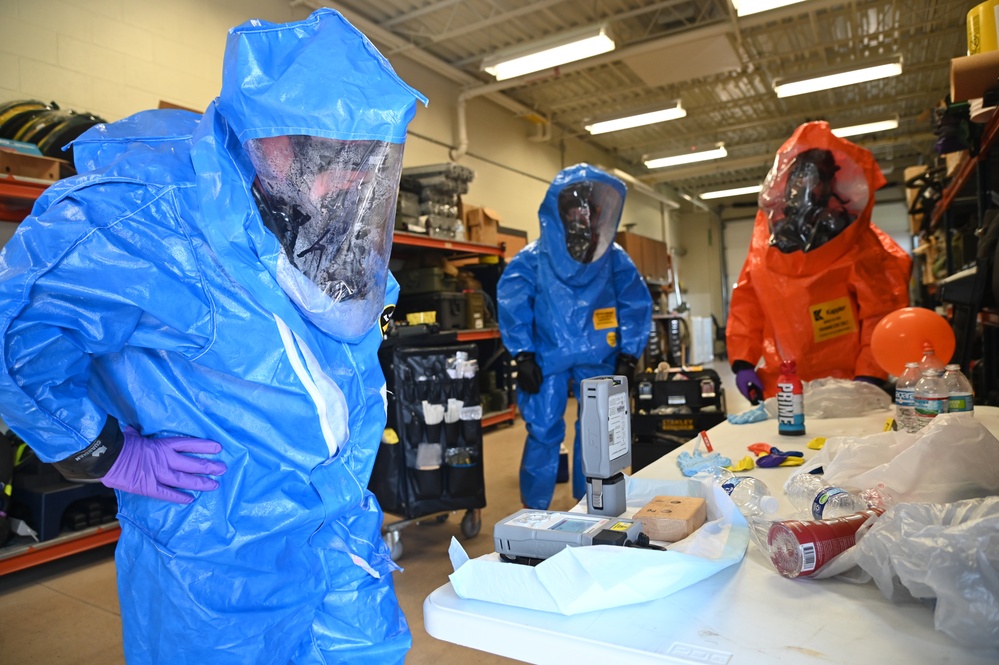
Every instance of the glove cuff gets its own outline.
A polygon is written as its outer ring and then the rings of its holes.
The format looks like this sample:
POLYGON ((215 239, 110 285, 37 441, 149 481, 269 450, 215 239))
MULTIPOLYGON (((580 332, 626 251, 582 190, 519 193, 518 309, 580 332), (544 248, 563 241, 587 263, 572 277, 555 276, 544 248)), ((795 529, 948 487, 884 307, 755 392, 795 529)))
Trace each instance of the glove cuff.
POLYGON ((98 482, 105 476, 116 461, 124 445, 124 436, 119 426, 117 419, 112 416, 108 415, 105 425, 96 439, 83 450, 69 457, 54 463, 53 466, 69 481, 85 483, 92 482, 98 482))
POLYGON ((731 367, 733 373, 737 373, 743 370, 755 370, 755 366, 747 361, 743 360, 736 360, 732 362, 731 367))
POLYGON ((523 351, 515 355, 514 359, 519 363, 524 360, 531 361, 535 361, 535 353, 533 352, 523 351))

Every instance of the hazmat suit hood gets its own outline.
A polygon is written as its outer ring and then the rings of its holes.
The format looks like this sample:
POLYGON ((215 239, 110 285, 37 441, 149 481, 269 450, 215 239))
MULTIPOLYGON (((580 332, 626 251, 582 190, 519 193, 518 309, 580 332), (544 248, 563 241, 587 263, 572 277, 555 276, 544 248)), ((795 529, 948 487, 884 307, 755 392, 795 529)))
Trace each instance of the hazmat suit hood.
POLYGON ((392 224, 407 126, 415 113, 416 102, 427 99, 403 82, 373 45, 338 13, 321 8, 304 21, 278 25, 255 19, 230 31, 225 53, 221 94, 208 109, 195 137, 194 159, 202 201, 221 221, 206 228, 208 239, 219 256, 247 278, 246 286, 277 315, 282 307, 272 287, 277 284, 297 308, 324 332, 344 341, 358 340, 376 323, 384 305, 392 236, 392 224))
POLYGON ((833 134, 827 122, 817 121, 801 125, 779 150, 759 196, 759 208, 756 233, 767 233, 769 247, 766 251, 766 260, 771 269, 789 275, 818 273, 852 249, 870 227, 871 212, 875 202, 874 192, 883 187, 886 181, 872 154, 867 150, 833 134))
POLYGON ((613 245, 621 217, 627 188, 622 181, 588 164, 581 163, 562 170, 553 180, 539 209, 541 252, 548 260, 559 279, 571 284, 581 284, 589 281, 599 274, 609 255, 607 250, 613 245))

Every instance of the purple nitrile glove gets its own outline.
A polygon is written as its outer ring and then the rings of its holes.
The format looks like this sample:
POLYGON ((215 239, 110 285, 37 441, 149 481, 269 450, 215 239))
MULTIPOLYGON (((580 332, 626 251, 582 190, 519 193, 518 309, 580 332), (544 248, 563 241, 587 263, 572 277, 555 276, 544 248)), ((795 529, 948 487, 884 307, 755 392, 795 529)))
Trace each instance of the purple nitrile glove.
POLYGON ((177 490, 203 491, 216 489, 219 483, 207 475, 222 475, 227 469, 224 463, 192 456, 186 453, 201 454, 213 454, 221 451, 221 445, 214 441, 190 437, 146 438, 129 425, 124 431, 124 443, 118 457, 101 482, 108 487, 153 498, 187 504, 193 500, 193 496, 177 490))
POLYGON ((736 385, 741 394, 749 400, 754 405, 758 404, 763 398, 762 382, 754 369, 741 369, 736 374, 736 385))

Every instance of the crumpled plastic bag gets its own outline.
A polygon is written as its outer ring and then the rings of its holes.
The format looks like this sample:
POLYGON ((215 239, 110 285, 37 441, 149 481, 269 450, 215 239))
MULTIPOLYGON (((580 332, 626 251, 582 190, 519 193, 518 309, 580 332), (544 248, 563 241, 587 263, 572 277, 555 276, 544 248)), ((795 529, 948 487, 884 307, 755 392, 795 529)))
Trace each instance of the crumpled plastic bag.
MULTIPOLYGON (((891 397, 883 390, 867 382, 833 378, 825 378, 803 382, 803 405, 806 418, 832 418, 855 417, 871 411, 888 410, 892 404, 891 397)), ((763 401, 767 412, 772 418, 777 416, 776 396, 763 401)))
POLYGON ((964 644, 975 647, 999 647, 999 496, 944 504, 924 503, 901 504, 883 514, 850 552, 852 560, 872 579, 886 598, 898 602, 914 599, 924 600, 935 599, 934 627, 964 644))
POLYGON ((819 467, 823 468, 823 477, 830 485, 859 490, 870 488, 882 483, 892 489, 899 502, 921 502, 944 503, 999 494, 999 440, 983 425, 969 414, 955 413, 938 416, 920 432, 910 433, 892 431, 861 437, 829 437, 824 447, 799 469, 797 473, 807 473, 819 467))
POLYGON ((885 432, 864 437, 829 437, 824 447, 792 476, 822 467, 827 484, 855 490, 870 488, 882 483, 891 489, 898 503, 858 533, 858 544, 833 559, 814 578, 836 577, 862 583, 874 580, 886 598, 936 599, 934 614, 935 628, 971 645, 999 646, 999 496, 999 440, 969 413, 939 415, 919 433, 885 432))
POLYGON ((749 536, 747 523, 731 499, 708 475, 690 479, 673 481, 626 477, 627 516, 632 515, 656 496, 701 496, 706 500, 707 522, 687 538, 670 545, 668 551, 660 551, 612 546, 568 547, 534 567, 501 561, 497 552, 471 560, 455 539, 449 551, 455 570, 449 577, 456 594, 461 597, 568 615, 628 605, 662 598, 704 579, 742 560, 747 548, 749 536))

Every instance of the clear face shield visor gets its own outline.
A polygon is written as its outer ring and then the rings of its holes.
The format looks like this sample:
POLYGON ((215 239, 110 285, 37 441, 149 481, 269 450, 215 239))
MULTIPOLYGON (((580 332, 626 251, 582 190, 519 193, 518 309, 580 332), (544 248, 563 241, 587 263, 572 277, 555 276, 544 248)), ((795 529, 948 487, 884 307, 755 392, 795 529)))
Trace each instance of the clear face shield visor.
POLYGON ((855 220, 867 205, 869 188, 866 176, 852 159, 829 150, 808 149, 789 156, 780 154, 767 177, 759 198, 760 208, 766 213, 771 234, 770 244, 785 254, 797 251, 809 252, 825 244, 837 236, 855 220))
POLYGON ((600 258, 606 251, 613 241, 623 205, 623 198, 618 190, 610 184, 590 181, 582 181, 568 185, 558 193, 558 211, 564 228, 566 247, 570 256, 579 263, 590 263, 600 258))
POLYGON ((278 239, 285 253, 279 263, 278 278, 282 286, 298 304, 333 327, 344 337, 357 337, 374 325, 383 309, 392 236, 392 225, 401 169, 403 145, 377 141, 351 141, 298 135, 251 139, 244 146, 257 173, 253 193, 264 224, 278 239))

